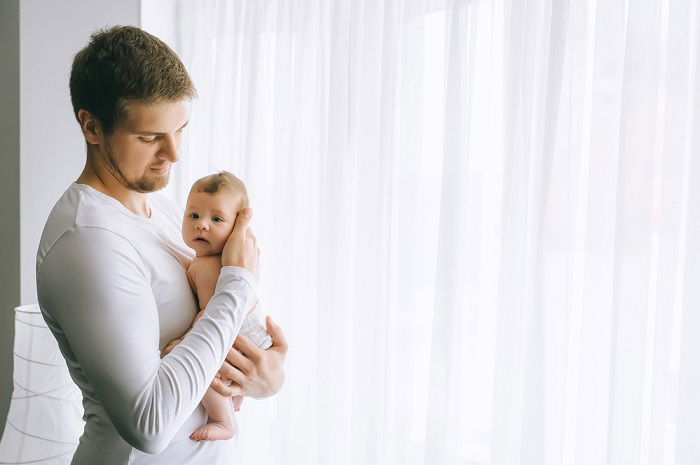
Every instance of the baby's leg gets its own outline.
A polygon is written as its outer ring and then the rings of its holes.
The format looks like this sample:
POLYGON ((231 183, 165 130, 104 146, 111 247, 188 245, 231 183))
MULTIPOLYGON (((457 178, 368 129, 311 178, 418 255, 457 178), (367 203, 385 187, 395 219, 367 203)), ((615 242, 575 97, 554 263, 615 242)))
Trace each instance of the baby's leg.
POLYGON ((202 402, 210 418, 210 422, 200 427, 191 434, 190 439, 197 440, 223 440, 230 439, 234 434, 233 420, 231 414, 231 400, 227 397, 223 396, 210 387, 203 398, 202 402))

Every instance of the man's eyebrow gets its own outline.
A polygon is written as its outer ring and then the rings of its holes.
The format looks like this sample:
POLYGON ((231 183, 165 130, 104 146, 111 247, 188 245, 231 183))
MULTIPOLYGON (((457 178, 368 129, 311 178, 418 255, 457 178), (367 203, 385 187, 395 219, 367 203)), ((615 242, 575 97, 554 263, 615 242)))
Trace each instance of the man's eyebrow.
MULTIPOLYGON (((156 132, 148 131, 131 131, 132 134, 141 135, 152 135, 161 136, 167 134, 165 133, 156 132)), ((189 121, 188 119, 177 131, 179 131, 185 128, 189 121)))

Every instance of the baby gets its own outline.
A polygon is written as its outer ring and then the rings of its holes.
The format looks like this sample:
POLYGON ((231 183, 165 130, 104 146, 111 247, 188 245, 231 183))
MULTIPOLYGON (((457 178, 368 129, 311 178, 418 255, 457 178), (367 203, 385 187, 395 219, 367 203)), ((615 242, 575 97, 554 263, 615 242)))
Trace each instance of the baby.
MULTIPOLYGON (((195 251, 196 255, 187 269, 187 276, 190 284, 197 297, 200 310, 193 322, 200 318, 208 302, 213 295, 221 266, 221 253, 232 230, 237 214, 248 205, 247 192, 244 183, 226 170, 200 179, 193 184, 188 197, 182 228, 182 236, 186 244, 195 251)), ((234 431, 230 400, 209 387, 202 401, 210 421, 193 432, 190 438, 194 440, 220 440, 232 438, 234 431)), ((272 345, 272 341, 258 313, 254 309, 246 317, 239 333, 246 336, 260 348, 266 349, 272 345)), ((236 411, 240 406, 243 397, 235 396, 233 400, 236 411)))

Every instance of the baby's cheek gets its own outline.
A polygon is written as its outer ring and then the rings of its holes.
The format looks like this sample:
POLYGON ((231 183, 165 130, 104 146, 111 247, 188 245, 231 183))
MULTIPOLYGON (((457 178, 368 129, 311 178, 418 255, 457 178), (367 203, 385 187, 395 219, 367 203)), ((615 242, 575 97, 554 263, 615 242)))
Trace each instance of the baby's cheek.
POLYGON ((233 226, 231 226, 224 229, 221 236, 224 242, 228 239, 233 231, 233 226))
POLYGON ((229 236, 230 235, 223 235, 221 236, 216 238, 216 241, 212 243, 213 248, 218 252, 216 253, 220 253, 223 249, 229 236))

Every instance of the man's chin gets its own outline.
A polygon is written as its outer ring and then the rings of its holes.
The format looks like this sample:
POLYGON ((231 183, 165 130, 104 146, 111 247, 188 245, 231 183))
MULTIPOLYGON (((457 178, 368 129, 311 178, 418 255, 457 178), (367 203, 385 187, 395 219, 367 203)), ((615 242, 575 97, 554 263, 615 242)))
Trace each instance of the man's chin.
POLYGON ((155 192, 162 189, 167 186, 169 179, 169 173, 161 176, 151 177, 145 176, 138 180, 134 182, 129 183, 129 188, 138 192, 142 193, 146 193, 155 192))
POLYGON ((154 182, 154 186, 151 192, 154 192, 162 189, 166 187, 169 181, 169 174, 165 174, 167 175, 159 176, 154 182))

